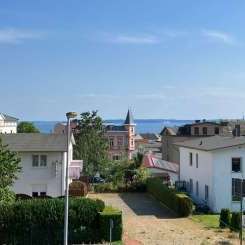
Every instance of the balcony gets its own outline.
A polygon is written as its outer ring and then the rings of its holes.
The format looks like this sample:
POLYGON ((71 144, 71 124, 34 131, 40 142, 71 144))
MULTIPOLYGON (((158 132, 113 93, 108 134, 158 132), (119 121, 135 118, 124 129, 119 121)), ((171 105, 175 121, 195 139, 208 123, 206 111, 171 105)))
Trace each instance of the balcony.
POLYGON ((83 166, 83 160, 73 160, 70 162, 69 169, 69 178, 74 179, 79 179, 80 177, 80 173, 82 172, 83 166))

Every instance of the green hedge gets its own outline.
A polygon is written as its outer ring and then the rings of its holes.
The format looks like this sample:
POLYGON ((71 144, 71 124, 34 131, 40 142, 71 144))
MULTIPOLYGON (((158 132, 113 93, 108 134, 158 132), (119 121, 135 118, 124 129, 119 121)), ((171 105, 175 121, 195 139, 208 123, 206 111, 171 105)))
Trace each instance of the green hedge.
POLYGON ((220 217, 219 222, 219 227, 222 228, 229 227, 231 220, 231 214, 229 209, 221 209, 220 217))
POLYGON ((193 205, 192 201, 187 195, 178 193, 173 189, 169 189, 167 186, 162 183, 162 179, 160 178, 149 178, 147 181, 147 191, 152 194, 155 198, 159 199, 161 202, 174 211, 180 216, 183 217, 189 216, 192 213, 193 205))
MULTIPOLYGON (((35 245, 50 244, 54 245, 62 244, 63 238, 64 208, 64 199, 36 199, 17 201, 15 203, 6 205, 0 205, 0 244, 37 244, 35 245)), ((70 198, 69 205, 69 237, 70 243, 88 243, 101 241, 98 222, 99 212, 103 211, 104 207, 104 203, 101 201, 82 198, 70 198)))
POLYGON ((110 207, 106 207, 103 212, 100 212, 99 220, 100 234, 102 238, 102 240, 109 241, 110 239, 110 220, 113 220, 112 239, 112 241, 120 241, 122 238, 122 212, 116 209, 110 207))

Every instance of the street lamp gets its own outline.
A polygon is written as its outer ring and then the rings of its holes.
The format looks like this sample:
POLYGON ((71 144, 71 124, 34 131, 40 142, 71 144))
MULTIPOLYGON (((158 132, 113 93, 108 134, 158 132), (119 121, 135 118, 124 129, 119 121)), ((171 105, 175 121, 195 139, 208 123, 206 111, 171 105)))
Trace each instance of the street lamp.
POLYGON ((65 205, 64 228, 64 245, 68 245, 68 213, 69 205, 68 201, 69 197, 69 162, 70 158, 69 153, 69 148, 71 132, 70 127, 70 121, 71 119, 76 117, 78 113, 74 112, 68 112, 67 114, 66 112, 67 122, 67 148, 66 163, 65 182, 66 185, 65 190, 65 205))

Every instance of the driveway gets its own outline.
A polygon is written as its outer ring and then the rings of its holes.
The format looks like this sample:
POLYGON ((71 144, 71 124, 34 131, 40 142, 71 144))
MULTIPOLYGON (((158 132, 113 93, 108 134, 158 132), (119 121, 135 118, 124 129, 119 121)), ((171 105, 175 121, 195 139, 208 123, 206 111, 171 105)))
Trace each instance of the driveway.
POLYGON ((197 245, 201 244, 205 245, 210 244, 238 244, 237 240, 232 240, 228 239, 229 234, 222 232, 217 232, 213 230, 209 230, 187 218, 177 218, 175 214, 146 193, 123 193, 121 194, 90 194, 89 197, 94 198, 98 198, 104 200, 106 204, 121 209, 123 213, 124 240, 124 244, 129 245, 138 245, 142 244, 147 245, 169 245, 167 244, 176 245, 197 245), (223 241, 230 241, 230 243, 220 243, 223 241))

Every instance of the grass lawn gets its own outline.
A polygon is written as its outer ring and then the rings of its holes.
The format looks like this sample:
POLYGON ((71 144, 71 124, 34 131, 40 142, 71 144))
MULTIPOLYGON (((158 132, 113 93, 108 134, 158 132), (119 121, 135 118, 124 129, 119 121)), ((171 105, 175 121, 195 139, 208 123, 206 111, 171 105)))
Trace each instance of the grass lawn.
POLYGON ((202 224, 207 228, 219 228, 219 215, 217 214, 206 214, 204 215, 194 215, 190 218, 194 221, 202 224))

